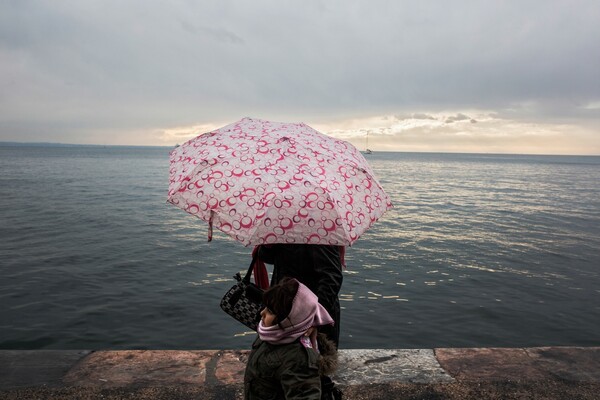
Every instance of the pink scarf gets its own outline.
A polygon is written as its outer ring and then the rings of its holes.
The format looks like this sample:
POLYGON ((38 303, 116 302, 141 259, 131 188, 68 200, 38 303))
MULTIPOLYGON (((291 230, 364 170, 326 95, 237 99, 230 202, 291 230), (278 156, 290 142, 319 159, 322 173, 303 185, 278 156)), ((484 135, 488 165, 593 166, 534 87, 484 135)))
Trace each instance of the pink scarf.
POLYGON ((258 328, 259 337, 264 341, 277 345, 291 343, 303 335, 306 331, 312 327, 327 325, 333 325, 334 321, 322 305, 318 303, 318 299, 316 295, 302 283, 298 282, 299 285, 298 290, 292 304, 292 308, 287 318, 280 323, 267 327, 264 326, 261 319, 258 328))

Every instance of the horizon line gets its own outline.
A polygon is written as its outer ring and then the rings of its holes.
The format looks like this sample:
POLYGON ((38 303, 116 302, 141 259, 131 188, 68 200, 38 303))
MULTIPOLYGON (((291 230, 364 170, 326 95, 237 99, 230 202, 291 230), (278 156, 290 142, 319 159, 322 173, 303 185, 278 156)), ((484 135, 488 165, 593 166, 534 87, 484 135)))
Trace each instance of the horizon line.
MULTIPOLYGON (((159 148, 172 149, 177 147, 175 146, 161 145, 139 145, 117 144, 86 144, 74 143, 52 142, 29 142, 7 141, 0 141, 0 146, 49 147, 112 147, 135 148, 159 148)), ((463 152, 441 151, 409 151, 397 150, 393 151, 389 150, 371 150, 375 153, 396 153, 419 154, 463 154, 486 155, 508 155, 531 156, 556 156, 573 157, 571 156, 582 157, 599 157, 600 154, 562 154, 540 153, 518 153, 480 152, 463 152)), ((358 150, 362 153, 364 151, 358 150)))

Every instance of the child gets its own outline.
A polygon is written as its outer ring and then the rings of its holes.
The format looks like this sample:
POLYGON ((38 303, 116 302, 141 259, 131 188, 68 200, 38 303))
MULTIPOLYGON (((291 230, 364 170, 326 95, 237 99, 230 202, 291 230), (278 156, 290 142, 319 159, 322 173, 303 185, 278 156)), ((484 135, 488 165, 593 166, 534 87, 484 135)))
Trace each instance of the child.
POLYGON ((261 320, 258 327, 259 336, 253 344, 245 372, 245 400, 287 399, 286 400, 296 399, 321 400, 321 376, 332 373, 337 363, 335 345, 322 334, 317 338, 316 327, 333 324, 333 319, 318 302, 317 296, 304 285, 295 279, 286 279, 264 292, 263 301, 265 307, 261 313, 261 320))

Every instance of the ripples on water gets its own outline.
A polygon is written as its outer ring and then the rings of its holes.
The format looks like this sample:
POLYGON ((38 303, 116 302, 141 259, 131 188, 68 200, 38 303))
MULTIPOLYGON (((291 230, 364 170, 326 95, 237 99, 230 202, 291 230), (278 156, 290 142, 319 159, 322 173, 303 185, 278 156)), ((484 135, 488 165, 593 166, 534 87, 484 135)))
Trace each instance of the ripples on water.
MULTIPOLYGON (((371 155, 368 159, 395 206, 347 252, 348 267, 340 297, 343 308, 341 346, 347 348, 389 348, 570 345, 600 345, 600 317, 600 157, 578 157, 381 153, 371 155)), ((231 276, 249 264, 249 250, 218 232, 212 243, 206 243, 207 225, 166 203, 169 149, 113 147, 24 147, 0 146, 0 276, 0 348, 58 348, 85 349, 108 348, 249 348, 254 336, 219 309, 220 298, 233 282, 231 276)))

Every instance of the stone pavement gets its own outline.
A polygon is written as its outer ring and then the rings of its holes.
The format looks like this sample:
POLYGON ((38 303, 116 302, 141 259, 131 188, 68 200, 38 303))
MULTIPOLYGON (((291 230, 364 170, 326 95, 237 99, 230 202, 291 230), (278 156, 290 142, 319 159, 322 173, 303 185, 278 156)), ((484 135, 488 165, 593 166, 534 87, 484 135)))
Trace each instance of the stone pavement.
MULTIPOLYGON (((536 348, 499 348, 387 350, 383 349, 358 350, 354 349, 340 350, 340 368, 333 378, 344 391, 346 399, 374 399, 397 398, 424 399, 518 398, 545 399, 600 399, 600 347, 540 347, 536 348)), ((81 398, 128 399, 162 398, 167 399, 241 399, 245 364, 249 352, 237 350, 166 351, 162 350, 88 351, 51 350, 0 350, 0 399, 36 398, 61 399, 81 398)))

